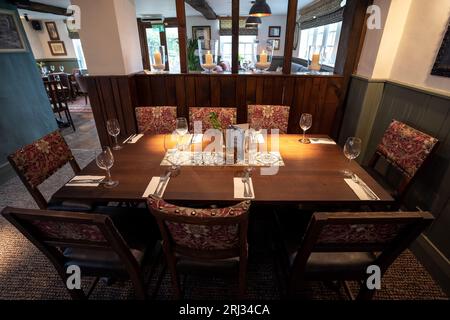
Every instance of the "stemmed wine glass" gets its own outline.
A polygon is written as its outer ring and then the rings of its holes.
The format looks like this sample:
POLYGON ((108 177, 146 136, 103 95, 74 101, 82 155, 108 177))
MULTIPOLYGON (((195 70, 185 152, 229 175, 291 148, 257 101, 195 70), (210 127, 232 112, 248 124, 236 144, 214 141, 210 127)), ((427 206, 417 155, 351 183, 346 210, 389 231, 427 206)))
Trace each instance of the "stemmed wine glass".
POLYGON ((118 143, 117 137, 120 133, 120 127, 119 123, 117 119, 109 119, 111 120, 107 120, 107 130, 110 135, 114 137, 115 141, 115 146, 114 144, 113 150, 118 150, 122 149, 122 145, 121 147, 118 143))
POLYGON ((50 65, 50 69, 52 73, 55 71, 55 66, 54 65, 50 65))
POLYGON ((107 180, 104 184, 106 188, 111 188, 116 187, 119 183, 119 181, 116 181, 112 180, 110 172, 110 168, 113 166, 114 162, 114 158, 110 148, 106 147, 101 153, 97 155, 96 160, 97 166, 102 169, 106 170, 107 180))
POLYGON ((352 172, 349 168, 350 168, 351 160, 356 158, 360 155, 361 149, 361 144, 362 142, 360 138, 354 137, 348 137, 346 141, 343 151, 345 157, 349 159, 349 161, 348 169, 344 170, 344 175, 349 178, 353 178, 353 174, 352 172))
POLYGON ((188 128, 187 119, 183 117, 181 117, 176 119, 176 132, 180 138, 179 144, 180 148, 180 150, 184 150, 184 145, 185 147, 184 141, 184 137, 188 132, 188 128))
POLYGON ((300 141, 305 144, 309 144, 310 142, 310 140, 305 137, 305 134, 308 129, 311 128, 312 124, 312 115, 307 113, 303 113, 301 116, 299 123, 300 127, 303 131, 303 137, 300 141))
POLYGON ((174 172, 178 172, 180 168, 179 164, 178 163, 178 157, 177 153, 178 149, 178 136, 175 132, 171 134, 166 134, 164 137, 164 147, 166 158, 166 159, 171 165, 169 169, 169 171, 174 172))
POLYGON ((64 72, 64 67, 65 66, 61 65, 59 67, 60 72, 64 72))

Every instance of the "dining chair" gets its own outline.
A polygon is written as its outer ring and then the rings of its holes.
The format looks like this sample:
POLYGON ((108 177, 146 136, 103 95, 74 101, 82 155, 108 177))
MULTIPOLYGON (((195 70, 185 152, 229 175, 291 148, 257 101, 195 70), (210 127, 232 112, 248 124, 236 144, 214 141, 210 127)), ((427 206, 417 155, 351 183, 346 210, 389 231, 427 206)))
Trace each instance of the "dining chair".
POLYGON ((74 132, 76 131, 74 123, 72 119, 68 105, 68 101, 70 100, 69 88, 63 86, 60 81, 48 81, 43 83, 48 95, 51 106, 52 106, 53 112, 59 115, 60 121, 62 118, 61 114, 63 111, 65 115, 68 122, 72 127, 74 132))
POLYGON ((48 258, 55 268, 72 299, 88 299, 100 278, 119 279, 129 279, 133 284, 137 299, 146 299, 146 289, 143 270, 146 260, 146 255, 151 247, 148 243, 138 241, 136 237, 128 237, 120 233, 109 216, 101 214, 14 208, 6 207, 2 212, 3 216, 13 225, 48 258), (87 277, 95 277, 88 290, 78 289, 69 289, 66 283, 71 274, 68 270, 69 266, 78 266, 80 270, 81 280, 87 277))
POLYGON ((369 276, 368 267, 373 266, 379 267, 381 277, 400 254, 430 225, 434 218, 429 212, 316 212, 312 216, 304 236, 297 232, 293 226, 288 227, 284 224, 280 224, 279 234, 282 240, 285 255, 283 260, 287 266, 287 283, 288 293, 291 297, 295 291, 303 288, 306 281, 344 281, 344 288, 352 300, 354 297, 346 281, 351 280, 359 282, 360 289, 356 299, 371 299, 376 290, 369 290, 366 282, 369 276))
POLYGON ((385 188, 400 204, 403 199, 410 186, 411 186, 419 171, 437 148, 439 140, 410 126, 397 120, 393 120, 385 132, 378 145, 374 154, 369 163, 365 168, 371 176, 385 188), (384 158, 401 176, 400 182, 394 185, 381 173, 376 169, 377 164, 380 158, 384 158))
POLYGON ((280 134, 284 134, 287 133, 290 107, 289 106, 275 105, 248 105, 248 111, 247 120, 252 128, 256 122, 260 125, 262 129, 278 129, 280 134))
POLYGON ((230 269, 237 269, 239 274, 239 295, 244 296, 246 289, 246 274, 248 254, 247 236, 249 201, 243 201, 233 206, 222 208, 208 208, 202 209, 177 206, 169 203, 151 194, 148 199, 148 208, 156 219, 161 233, 163 250, 170 271, 174 295, 177 300, 181 297, 181 290, 179 284, 178 272, 186 273, 199 268, 205 271, 210 271, 214 267, 230 269))
POLYGON ((78 86, 78 93, 85 97, 85 103, 87 106, 88 102, 88 87, 86 77, 84 76, 79 72, 77 73, 75 73, 75 79, 78 86))
POLYGON ((177 106, 142 106, 135 108, 135 112, 138 129, 139 133, 154 134, 166 134, 171 133, 176 130, 177 106))
POLYGON ((190 130, 193 131, 194 129, 194 122, 199 120, 202 124, 202 131, 213 128, 211 123, 210 118, 211 113, 216 113, 219 121, 221 123, 222 129, 227 129, 231 125, 236 123, 237 116, 237 112, 236 108, 208 107, 189 107, 189 116, 190 130))
POLYGON ((60 168, 69 163, 73 170, 76 176, 81 170, 70 149, 59 131, 54 131, 37 140, 32 143, 21 148, 8 156, 8 160, 11 165, 37 204, 40 209, 57 208, 64 205, 73 207, 76 210, 84 211, 92 209, 90 204, 82 202, 62 202, 51 200, 48 203, 45 198, 37 187, 60 169, 60 168))

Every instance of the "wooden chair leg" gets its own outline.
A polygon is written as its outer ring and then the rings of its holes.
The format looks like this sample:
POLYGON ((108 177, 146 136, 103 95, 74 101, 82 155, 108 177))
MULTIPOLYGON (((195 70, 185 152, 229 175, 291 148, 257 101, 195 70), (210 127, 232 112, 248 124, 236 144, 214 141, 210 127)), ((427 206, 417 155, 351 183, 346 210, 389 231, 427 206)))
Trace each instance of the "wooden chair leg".
POLYGON ((239 297, 240 299, 244 299, 246 295, 247 283, 247 257, 245 257, 239 264, 239 297))
POLYGON ((89 95, 85 94, 85 105, 89 104, 88 103, 88 96, 89 95))

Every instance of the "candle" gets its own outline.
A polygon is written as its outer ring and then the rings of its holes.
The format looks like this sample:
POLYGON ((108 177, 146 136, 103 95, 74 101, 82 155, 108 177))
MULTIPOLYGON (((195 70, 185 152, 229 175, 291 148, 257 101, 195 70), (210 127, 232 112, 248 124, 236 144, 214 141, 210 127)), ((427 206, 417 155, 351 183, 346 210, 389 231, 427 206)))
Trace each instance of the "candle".
POLYGON ((206 54, 205 55, 205 64, 208 65, 212 65, 213 63, 213 57, 210 51, 208 50, 206 54))
POLYGON ((311 64, 313 65, 317 65, 319 64, 320 54, 318 53, 313 53, 312 58, 311 64))
POLYGON ((260 55, 260 63, 267 63, 267 54, 265 50, 263 50, 260 55))
POLYGON ((154 54, 154 59, 155 65, 162 65, 162 61, 161 54, 159 51, 156 51, 154 54))

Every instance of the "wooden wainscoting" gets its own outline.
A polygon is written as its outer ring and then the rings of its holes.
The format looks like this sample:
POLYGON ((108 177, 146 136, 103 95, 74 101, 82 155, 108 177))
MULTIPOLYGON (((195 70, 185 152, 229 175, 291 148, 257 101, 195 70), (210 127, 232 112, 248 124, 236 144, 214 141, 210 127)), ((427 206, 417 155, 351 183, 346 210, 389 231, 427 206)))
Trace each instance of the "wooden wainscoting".
POLYGON ((297 134, 300 130, 298 124, 301 113, 305 112, 313 114, 313 125, 309 132, 327 134, 331 135, 336 126, 335 119, 339 106, 343 76, 297 75, 265 74, 217 74, 209 75, 197 74, 155 74, 151 75, 139 74, 128 76, 95 76, 89 77, 89 94, 101 143, 108 144, 112 141, 107 133, 105 124, 107 119, 116 117, 122 125, 122 138, 136 132, 136 124, 134 108, 138 106, 151 106, 172 105, 178 107, 178 115, 188 117, 188 107, 237 107, 238 123, 243 123, 247 121, 247 104, 274 104, 287 105, 291 107, 288 132, 297 134))

